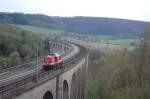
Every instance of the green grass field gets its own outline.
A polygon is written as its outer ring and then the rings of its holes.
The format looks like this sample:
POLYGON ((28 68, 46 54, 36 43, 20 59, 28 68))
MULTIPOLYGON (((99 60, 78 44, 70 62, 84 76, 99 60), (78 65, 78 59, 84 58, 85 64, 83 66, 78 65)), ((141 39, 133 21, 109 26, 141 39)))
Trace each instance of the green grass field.
POLYGON ((99 42, 111 44, 118 45, 120 45, 129 46, 127 47, 133 49, 137 43, 138 41, 138 39, 131 38, 133 39, 129 38, 119 38, 115 37, 111 36, 113 37, 109 36, 108 37, 106 36, 102 37, 104 36, 98 38, 98 40, 99 42))
POLYGON ((14 25, 22 29, 33 32, 34 33, 38 33, 46 35, 44 36, 55 35, 59 35, 65 32, 62 30, 57 30, 45 28, 33 26, 27 25, 14 25))
POLYGON ((135 45, 138 41, 138 39, 132 38, 119 38, 112 35, 82 35, 84 34, 81 35, 79 34, 77 35, 84 38, 82 39, 87 38, 93 39, 97 42, 109 44, 118 45, 123 45, 127 46, 132 49, 133 47, 134 49, 135 45))
POLYGON ((120 45, 133 46, 133 43, 137 42, 137 39, 123 39, 117 38, 119 39, 115 38, 117 39, 100 39, 100 42, 108 43, 111 44, 120 45))

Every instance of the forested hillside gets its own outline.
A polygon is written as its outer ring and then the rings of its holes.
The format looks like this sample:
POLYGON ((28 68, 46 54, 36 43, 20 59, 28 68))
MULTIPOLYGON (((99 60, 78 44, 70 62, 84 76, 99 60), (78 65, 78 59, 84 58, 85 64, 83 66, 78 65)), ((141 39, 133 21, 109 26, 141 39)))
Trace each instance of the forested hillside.
POLYGON ((24 63, 32 61, 36 56, 37 50, 36 52, 36 48, 40 46, 41 48, 40 41, 40 36, 34 34, 20 29, 15 27, 13 27, 7 24, 4 24, 0 23, 0 69, 7 68, 18 65, 24 63))
POLYGON ((112 51, 110 50, 103 53, 99 51, 90 51, 89 60, 88 75, 88 79, 86 88, 86 92, 85 99, 150 99, 150 71, 150 59, 150 30, 146 30, 142 35, 138 47, 133 50, 132 51, 127 49, 119 50, 114 50, 112 51))
POLYGON ((129 36, 137 36, 144 31, 144 29, 149 27, 150 26, 150 22, 135 21, 131 20, 119 19, 108 18, 98 17, 52 17, 44 15, 38 14, 31 14, 13 13, 0 13, 0 22, 3 22, 12 24, 31 25, 36 26, 45 27, 49 28, 54 29, 64 30, 68 32, 72 32, 88 34, 101 34, 110 35, 129 36))

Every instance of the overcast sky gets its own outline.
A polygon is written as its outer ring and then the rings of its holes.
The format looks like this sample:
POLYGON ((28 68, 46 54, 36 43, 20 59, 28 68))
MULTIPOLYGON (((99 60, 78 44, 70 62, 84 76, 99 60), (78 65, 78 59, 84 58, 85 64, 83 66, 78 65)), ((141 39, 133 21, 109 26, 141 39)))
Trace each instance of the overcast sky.
POLYGON ((139 20, 150 21, 150 0, 0 0, 0 12, 17 12, 32 13, 36 13, 45 14, 51 16, 89 16, 106 17, 119 18, 130 19, 139 20))

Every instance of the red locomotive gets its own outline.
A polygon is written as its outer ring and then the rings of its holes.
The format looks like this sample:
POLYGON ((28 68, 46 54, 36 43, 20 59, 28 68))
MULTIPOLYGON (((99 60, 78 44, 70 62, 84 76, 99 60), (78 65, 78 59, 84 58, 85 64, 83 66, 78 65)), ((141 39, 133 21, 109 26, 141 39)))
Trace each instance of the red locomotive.
POLYGON ((43 64, 43 68, 46 69, 50 69, 54 68, 58 65, 61 65, 62 63, 62 59, 61 55, 60 55, 57 53, 51 53, 45 57, 44 58, 42 64, 43 64))

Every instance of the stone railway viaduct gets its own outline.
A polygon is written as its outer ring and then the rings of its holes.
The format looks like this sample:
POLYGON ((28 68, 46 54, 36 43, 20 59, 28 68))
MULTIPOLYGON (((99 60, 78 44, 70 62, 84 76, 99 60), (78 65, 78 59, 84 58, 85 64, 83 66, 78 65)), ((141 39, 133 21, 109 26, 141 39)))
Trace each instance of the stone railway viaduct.
POLYGON ((81 63, 79 63, 71 69, 47 81, 43 83, 38 86, 34 87, 34 88, 23 93, 13 98, 16 99, 84 99, 84 93, 85 81, 85 77, 87 62, 87 57, 86 57, 79 62, 81 63))

